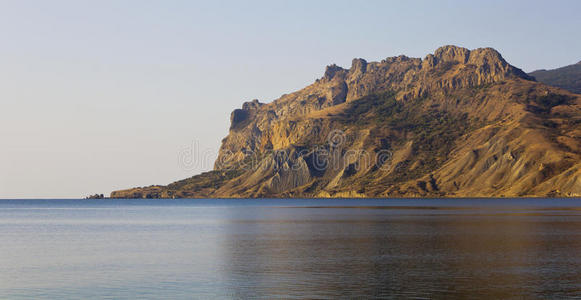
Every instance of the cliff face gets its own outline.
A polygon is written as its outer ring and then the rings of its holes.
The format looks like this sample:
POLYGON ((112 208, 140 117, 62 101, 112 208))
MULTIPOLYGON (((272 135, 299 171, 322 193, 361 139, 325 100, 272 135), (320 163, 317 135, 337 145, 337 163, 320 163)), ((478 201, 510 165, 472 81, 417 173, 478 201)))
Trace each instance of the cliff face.
POLYGON ((346 69, 333 65, 327 67, 323 77, 303 89, 266 104, 256 101, 248 102, 232 113, 230 132, 223 142, 213 171, 168 185, 113 192, 111 197, 392 197, 415 196, 568 196, 581 194, 581 124, 580 99, 577 95, 539 83, 519 69, 508 64, 496 50, 487 48, 473 50, 445 45, 423 59, 402 56, 388 58, 380 62, 367 62, 362 59, 354 59, 350 68, 346 69))
POLYGON ((490 48, 470 50, 453 46, 440 47, 434 54, 429 54, 424 60, 402 56, 389 58, 380 62, 367 63, 364 59, 354 59, 350 69, 344 69, 335 65, 328 66, 323 77, 308 87, 289 95, 285 95, 271 103, 258 107, 256 102, 244 103, 242 110, 235 110, 233 114, 252 114, 254 118, 242 126, 237 122, 232 124, 233 129, 224 140, 220 150, 220 156, 215 167, 219 169, 227 165, 228 161, 236 162, 244 157, 243 151, 262 151, 269 148, 280 149, 295 143, 302 133, 295 131, 298 135, 286 134, 290 129, 286 120, 299 118, 324 109, 355 100, 367 95, 389 91, 397 91, 396 99, 400 100, 411 99, 428 95, 431 91, 446 92, 464 88, 499 82, 507 78, 516 77, 527 79, 532 79, 522 71, 507 64, 499 53, 490 48))

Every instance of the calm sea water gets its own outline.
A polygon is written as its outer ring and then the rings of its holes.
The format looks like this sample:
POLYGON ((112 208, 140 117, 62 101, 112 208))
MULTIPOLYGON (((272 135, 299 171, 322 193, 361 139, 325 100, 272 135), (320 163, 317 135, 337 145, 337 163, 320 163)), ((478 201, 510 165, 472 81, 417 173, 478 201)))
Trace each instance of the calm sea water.
POLYGON ((263 200, 0 200, 0 299, 43 299, 90 298, 139 299, 244 298, 336 298, 373 297, 396 298, 564 298, 581 297, 581 200, 526 199, 522 200, 434 199, 412 200, 263 200))

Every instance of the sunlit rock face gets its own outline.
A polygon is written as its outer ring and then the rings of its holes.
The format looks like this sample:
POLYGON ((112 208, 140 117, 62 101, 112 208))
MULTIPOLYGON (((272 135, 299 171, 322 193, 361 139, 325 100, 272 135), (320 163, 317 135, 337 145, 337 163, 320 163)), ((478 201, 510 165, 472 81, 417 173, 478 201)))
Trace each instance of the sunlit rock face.
POLYGON ((539 83, 519 69, 508 64, 497 51, 491 48, 468 49, 445 45, 423 59, 404 56, 391 57, 378 62, 369 62, 360 58, 353 59, 349 69, 334 65, 327 66, 322 77, 307 87, 265 104, 255 100, 247 102, 232 112, 230 132, 223 140, 214 170, 167 186, 117 192, 116 196, 155 195, 162 197, 324 197, 491 196, 538 196, 553 195, 568 196, 581 194, 580 180, 581 119, 579 95, 539 83))
POLYGON ((380 62, 368 62, 360 58, 353 59, 351 68, 345 69, 335 65, 327 66, 322 78, 306 88, 291 94, 285 95, 269 104, 263 105, 256 100, 244 103, 242 109, 233 110, 231 120, 232 124, 230 133, 223 141, 218 161, 225 161, 224 152, 235 156, 234 162, 243 158, 242 151, 261 151, 272 145, 278 145, 277 150, 292 144, 298 139, 291 133, 298 130, 302 136, 305 128, 288 122, 290 120, 375 93, 390 91, 398 91, 397 97, 401 99, 409 99, 426 95, 435 90, 444 92, 498 82, 515 77, 532 80, 528 75, 507 63, 498 52, 491 48, 471 50, 454 46, 445 46, 436 50, 434 54, 429 54, 424 60, 402 56, 388 58, 380 62), (285 128, 285 134, 280 133, 281 126, 285 128), (284 125, 279 124, 283 120, 284 125))

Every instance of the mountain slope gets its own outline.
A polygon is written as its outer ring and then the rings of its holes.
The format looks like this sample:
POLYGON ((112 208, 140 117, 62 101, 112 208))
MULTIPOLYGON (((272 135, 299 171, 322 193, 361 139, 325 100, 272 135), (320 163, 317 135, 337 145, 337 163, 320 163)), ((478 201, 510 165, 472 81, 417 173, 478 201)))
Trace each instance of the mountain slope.
POLYGON ((539 70, 529 73, 529 75, 533 76, 540 82, 565 89, 574 93, 581 94, 581 61, 579 63, 551 70, 539 70))
POLYGON ((154 186, 113 192, 110 197, 390 197, 429 196, 447 197, 514 196, 568 196, 581 195, 581 99, 579 95, 536 82, 528 75, 507 63, 498 52, 490 48, 470 50, 454 46, 444 46, 422 59, 403 56, 388 58, 380 62, 369 62, 354 58, 351 68, 345 69, 334 65, 328 66, 323 77, 305 88, 266 104, 254 100, 231 112, 231 131, 223 141, 214 170, 165 186, 154 186))

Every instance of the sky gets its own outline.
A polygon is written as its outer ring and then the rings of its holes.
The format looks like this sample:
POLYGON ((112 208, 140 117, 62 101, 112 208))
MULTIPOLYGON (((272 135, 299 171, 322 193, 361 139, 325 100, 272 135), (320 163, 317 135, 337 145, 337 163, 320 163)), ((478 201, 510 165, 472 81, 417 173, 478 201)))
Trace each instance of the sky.
POLYGON ((107 194, 116 189, 170 183, 211 169, 221 141, 228 131, 230 111, 253 99, 268 102, 305 86, 322 76, 326 65, 334 63, 348 68, 355 56, 374 61, 402 54, 413 57, 423 57, 443 45, 452 44, 469 48, 492 47, 498 50, 508 62, 528 72, 541 68, 550 69, 581 61, 580 1, 321 1, 158 1, 102 0, 0 1, 0 198, 77 198, 97 193, 107 194))

